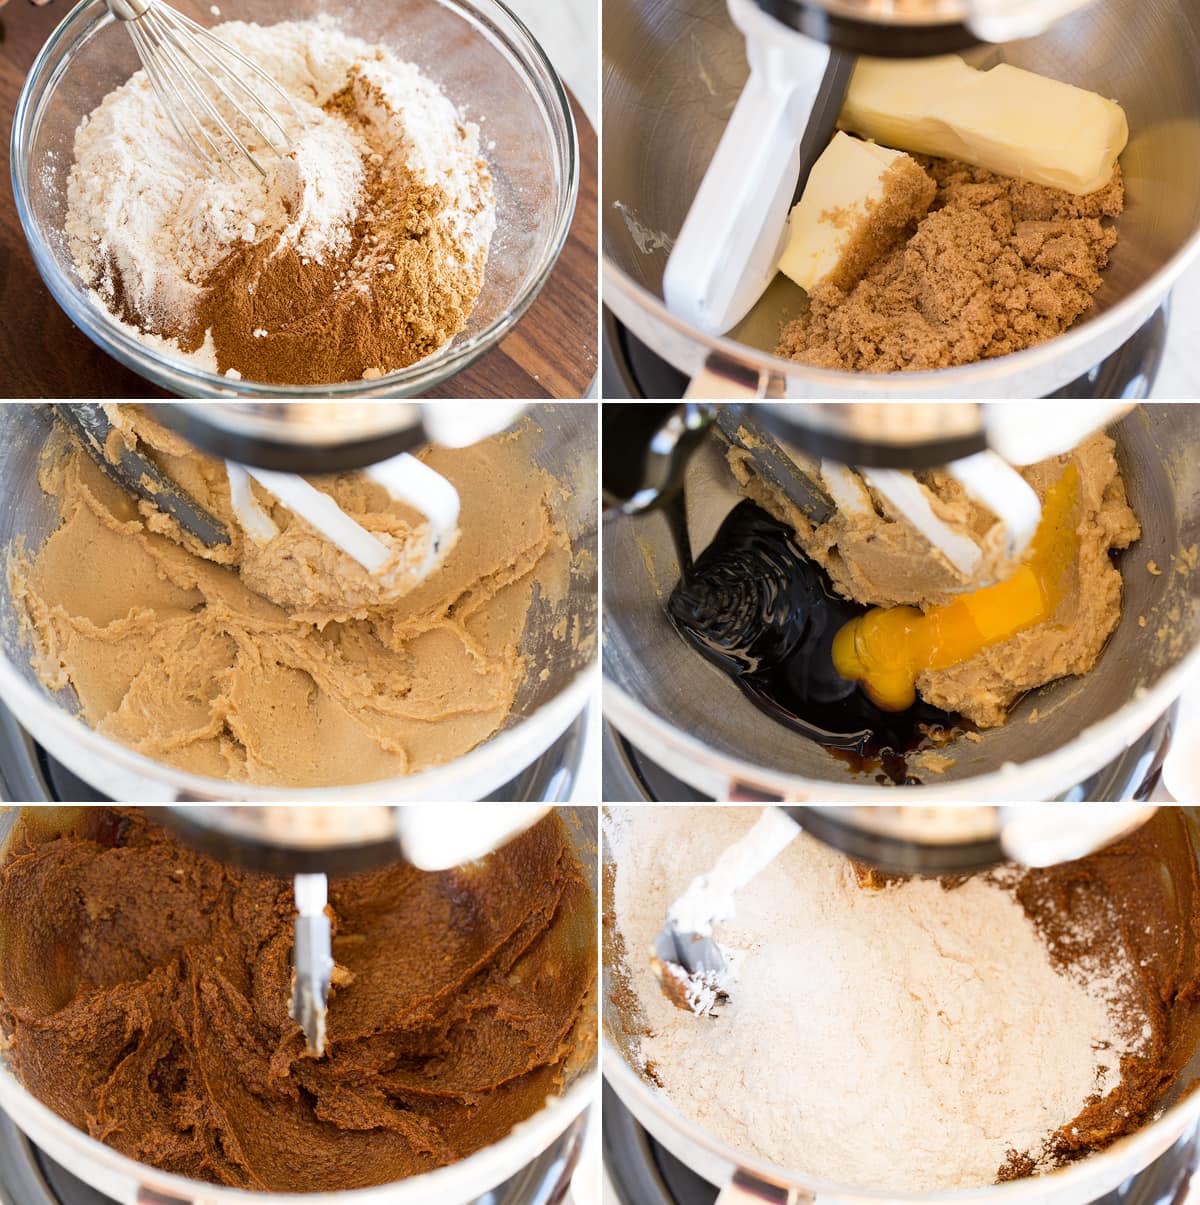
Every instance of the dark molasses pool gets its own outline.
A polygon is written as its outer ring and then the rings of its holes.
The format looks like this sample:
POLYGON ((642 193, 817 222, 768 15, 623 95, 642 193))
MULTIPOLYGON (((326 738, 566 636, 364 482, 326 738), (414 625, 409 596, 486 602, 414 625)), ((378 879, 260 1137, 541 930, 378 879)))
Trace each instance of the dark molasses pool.
POLYGON ((906 766, 905 755, 921 748, 938 747, 969 726, 961 717, 920 702, 903 712, 887 712, 874 705, 859 684, 843 679, 833 667, 833 638, 844 624, 869 609, 836 595, 825 572, 799 548, 790 529, 748 499, 738 504, 725 519, 713 540, 691 566, 681 554, 682 577, 668 600, 668 613, 676 628, 700 653, 734 679, 754 705, 781 724, 823 746, 859 772, 873 772, 895 783, 915 783, 906 766))

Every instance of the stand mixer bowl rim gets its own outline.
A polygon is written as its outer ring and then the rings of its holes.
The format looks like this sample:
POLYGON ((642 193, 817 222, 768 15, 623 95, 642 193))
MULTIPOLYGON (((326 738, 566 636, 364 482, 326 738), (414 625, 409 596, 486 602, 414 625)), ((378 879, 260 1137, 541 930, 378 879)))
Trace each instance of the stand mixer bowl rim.
MULTIPOLYGON (((328 787, 263 786, 196 774, 151 758, 96 731, 31 685, 0 651, 0 695, 34 739, 45 745, 47 727, 60 739, 74 741, 83 752, 164 789, 150 799, 136 798, 129 802, 217 801, 335 803, 372 799, 433 801, 464 798, 462 789, 453 789, 460 781, 470 780, 472 797, 483 797, 505 784, 516 770, 526 767, 539 757, 583 710, 595 692, 595 658, 578 669, 564 688, 534 711, 448 763, 407 776, 328 787), (31 714, 43 721, 36 728, 27 721, 31 714)), ((93 780, 73 767, 87 782, 93 780)))
POLYGON ((884 29, 895 26, 910 27, 961 23, 973 10, 967 0, 939 0, 936 11, 902 12, 891 11, 885 16, 878 6, 862 0, 755 0, 759 7, 774 14, 778 9, 815 9, 831 15, 884 29))
MULTIPOLYGON (((802 380, 822 396, 836 397, 849 391, 895 397, 953 396, 961 399, 981 395, 1007 378, 1050 369, 1056 360, 1084 350, 1090 342, 1102 345, 1091 358, 1096 363, 1112 352, 1130 334, 1130 321, 1151 315, 1189 266, 1200 257, 1200 226, 1154 276, 1101 314, 1082 320, 1060 335, 1021 351, 960 366, 924 371, 871 373, 823 369, 761 351, 725 335, 708 335, 673 314, 660 297, 632 279, 606 251, 602 258, 603 287, 671 329, 672 333, 705 348, 708 354, 757 370, 761 378, 802 380)), ((633 322, 627 322, 634 334, 641 334, 633 322)))
POLYGON ((0 1062, 0 1104, 27 1137, 58 1162, 70 1162, 72 1156, 88 1159, 87 1171, 99 1167, 106 1176, 117 1177, 140 1188, 160 1195, 165 1201, 203 1205, 246 1205, 268 1201, 276 1205, 308 1205, 334 1199, 360 1205, 416 1205, 472 1201, 513 1176, 545 1150, 589 1107, 596 1093, 598 1070, 590 1065, 561 1095, 549 1098, 541 1109, 492 1143, 461 1160, 426 1173, 372 1187, 340 1190, 332 1194, 263 1192, 221 1186, 166 1172, 128 1157, 72 1125, 27 1090, 12 1071, 0 1062))
MULTIPOLYGON (((1087 1203, 1150 1164, 1200 1117, 1200 1093, 1189 1094, 1107 1148, 1055 1171, 976 1188, 922 1193, 888 1191, 835 1184, 788 1169, 731 1146, 679 1112, 665 1092, 650 1087, 629 1064, 604 1027, 601 1039, 601 1054, 604 1077, 651 1135, 671 1151, 671 1143, 663 1141, 659 1126, 710 1160, 742 1170, 770 1185, 801 1190, 810 1200, 833 1199, 841 1205, 873 1205, 932 1202, 997 1203, 1008 1205, 1024 1202, 1059 1205, 1067 1200, 1087 1203), (645 1113, 653 1118, 654 1125, 646 1124, 645 1113), (1095 1181, 1105 1178, 1104 1187, 1095 1181)), ((691 1167, 703 1176, 704 1170, 691 1167)))
POLYGON ((984 803, 1043 801, 1076 785, 1109 761, 1112 751, 1124 748, 1143 734, 1183 691, 1200 660, 1199 644, 1162 675, 1159 680, 1100 721, 1080 731, 1048 755, 955 781, 922 784, 919 788, 881 787, 873 782, 809 778, 763 767, 714 749, 666 720, 605 676, 602 693, 604 716, 640 750, 674 775, 700 790, 706 790, 716 781, 744 783, 756 791, 769 791, 784 802, 918 802, 925 804, 960 802, 984 803))

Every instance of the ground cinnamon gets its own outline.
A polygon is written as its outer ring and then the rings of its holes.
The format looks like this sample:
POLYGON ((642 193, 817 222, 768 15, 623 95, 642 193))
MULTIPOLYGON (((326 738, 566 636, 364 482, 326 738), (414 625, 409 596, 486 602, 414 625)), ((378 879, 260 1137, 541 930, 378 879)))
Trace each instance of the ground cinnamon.
MULTIPOLYGON (((425 184, 405 168, 388 164, 379 154, 364 155, 364 197, 345 252, 322 263, 301 256, 295 246, 279 249, 277 237, 238 247, 204 282, 205 295, 180 341, 185 350, 196 350, 210 334, 219 370, 263 383, 301 385, 327 384, 387 374, 426 358, 463 329, 483 285, 486 251, 468 249, 448 211, 451 202, 442 188, 425 184)), ((361 127, 361 96, 374 105, 386 106, 386 98, 360 77, 337 93, 324 107, 361 127)), ((490 181, 485 164, 480 163, 481 179, 490 181)))
POLYGON ((1124 186, 1119 166, 1109 187, 1087 197, 1004 177, 960 162, 915 156, 938 186, 933 205, 903 245, 880 256, 855 285, 846 291, 828 283, 814 290, 806 310, 783 325, 777 354, 824 368, 874 372, 935 369, 965 364, 1022 350, 1067 330, 1091 305, 1118 234, 1110 220, 1124 211, 1124 186))

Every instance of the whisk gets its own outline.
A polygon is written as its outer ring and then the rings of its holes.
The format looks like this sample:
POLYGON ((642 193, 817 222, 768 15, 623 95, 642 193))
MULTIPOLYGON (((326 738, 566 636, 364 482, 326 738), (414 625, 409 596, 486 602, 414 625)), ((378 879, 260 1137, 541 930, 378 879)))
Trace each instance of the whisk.
POLYGON ((111 13, 126 26, 160 105, 182 141, 213 175, 219 172, 220 164, 236 175, 239 156, 265 177, 266 171, 255 152, 260 146, 283 158, 292 140, 279 115, 279 105, 273 107, 246 79, 262 84, 298 121, 303 120, 291 99, 263 69, 210 31, 160 0, 105 0, 111 13))

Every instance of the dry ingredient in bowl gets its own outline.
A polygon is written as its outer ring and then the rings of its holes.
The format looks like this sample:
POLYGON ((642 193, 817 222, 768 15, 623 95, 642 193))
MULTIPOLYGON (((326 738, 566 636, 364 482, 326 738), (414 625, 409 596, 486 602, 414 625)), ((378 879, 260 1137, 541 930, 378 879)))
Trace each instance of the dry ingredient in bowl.
POLYGON ((1054 1168, 1134 1129, 1157 1107, 1197 1045, 1197 879, 1194 850, 1177 809, 1166 809, 1134 837, 1090 858, 1039 871, 1005 867, 984 876, 953 880, 882 879, 802 833, 735 898, 736 914, 713 930, 730 966, 730 998, 709 1017, 683 1011, 665 998, 645 956, 673 901, 752 825, 756 812, 745 808, 610 808, 604 844, 613 866, 606 887, 607 962, 617 985, 608 1002, 632 1042, 642 1071, 684 1115, 733 1147, 805 1174, 849 1186, 904 1193, 971 1188, 1054 1168))
POLYGON ((262 67, 290 96, 299 116, 280 113, 291 137, 291 150, 283 159, 259 149, 267 174, 211 176, 179 139, 142 70, 112 92, 80 123, 68 186, 67 238, 76 269, 98 300, 144 342, 204 369, 269 384, 313 385, 376 377, 408 366, 434 353, 464 329, 481 289, 496 218, 490 171, 480 152, 478 126, 465 121, 434 82, 386 48, 342 34, 328 17, 265 27, 234 21, 213 31, 262 67))

